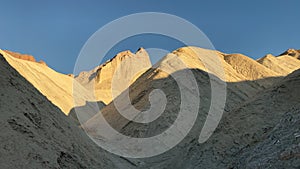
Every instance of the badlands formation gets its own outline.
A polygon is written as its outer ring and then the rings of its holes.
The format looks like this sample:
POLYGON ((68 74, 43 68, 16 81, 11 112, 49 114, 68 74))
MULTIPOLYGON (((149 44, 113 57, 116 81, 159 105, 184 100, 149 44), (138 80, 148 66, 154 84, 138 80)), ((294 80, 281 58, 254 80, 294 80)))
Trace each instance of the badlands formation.
POLYGON ((90 71, 81 73, 74 77, 58 73, 50 68, 45 64, 36 63, 33 57, 23 57, 10 51, 1 51, 1 82, 0 94, 1 124, 0 168, 160 168, 296 168, 300 168, 300 71, 299 50, 290 49, 278 56, 268 55, 256 61, 242 54, 227 54, 217 51, 203 49, 195 47, 184 47, 171 52, 152 67, 146 50, 141 48, 135 54, 128 51, 121 52, 110 60, 90 71), (96 146, 82 130, 82 128, 92 132, 93 136, 100 138, 102 133, 98 131, 99 108, 105 118, 114 129, 125 135, 135 137, 149 137, 157 135, 169 128, 177 118, 181 101, 180 85, 186 85, 177 82, 176 75, 180 75, 187 70, 191 71, 197 83, 200 96, 196 99, 194 89, 189 89, 192 100, 199 100, 198 114, 195 124, 191 124, 191 131, 179 144, 170 150, 157 156, 146 158, 126 158, 111 154, 96 146), (227 95, 223 115, 218 126, 207 141, 200 144, 198 140, 200 131, 204 125, 213 99, 211 86, 213 82, 220 84, 226 82, 227 95), (123 108, 133 107, 140 111, 152 110, 151 103, 164 101, 151 98, 154 89, 160 89, 164 93, 167 103, 161 116, 146 124, 135 122, 143 118, 143 114, 136 114, 129 120, 120 115, 116 102, 123 108), (81 110, 78 116, 84 119, 81 127, 76 119, 71 119, 65 116, 72 112, 74 118, 75 110, 81 110))

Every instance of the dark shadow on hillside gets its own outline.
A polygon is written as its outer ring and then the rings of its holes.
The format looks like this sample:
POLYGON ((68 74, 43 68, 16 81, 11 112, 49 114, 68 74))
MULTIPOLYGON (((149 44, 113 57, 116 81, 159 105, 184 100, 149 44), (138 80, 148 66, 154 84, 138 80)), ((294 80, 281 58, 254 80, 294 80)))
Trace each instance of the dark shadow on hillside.
POLYGON ((99 108, 101 110, 102 108, 106 106, 104 102, 100 101, 96 102, 91 102, 87 101, 85 105, 83 106, 76 107, 71 109, 68 115, 71 118, 75 121, 77 125, 80 125, 80 123, 83 123, 97 114, 99 108), (85 112, 83 113, 78 113, 80 112, 85 112), (78 112, 77 114, 75 113, 78 112))
MULTIPOLYGON (((70 112, 70 116, 78 121, 77 115, 80 118, 81 124, 85 122, 98 113, 100 110, 108 123, 115 129, 125 135, 135 137, 149 137, 154 136, 164 131, 170 127, 176 119, 180 108, 181 99, 180 99, 181 95, 177 84, 173 77, 177 75, 181 76, 181 75, 184 70, 178 71, 171 75, 160 79, 154 79, 157 71, 150 69, 146 72, 128 88, 131 103, 138 111, 145 111, 150 108, 149 95, 155 89, 161 89, 167 97, 167 102, 165 110, 160 117, 153 121, 146 124, 130 121, 117 112, 118 111, 113 102, 105 106, 103 102, 87 102, 85 106, 75 107, 70 112)), ((283 77, 274 77, 252 81, 246 81, 231 83, 227 83, 227 95, 224 113, 229 112, 261 91, 266 88, 260 84, 266 84, 266 82, 276 83, 283 77)), ((207 72, 197 69, 193 69, 191 70, 195 77, 197 82, 200 95, 200 103, 199 114, 201 125, 196 126, 202 126, 210 107, 211 101, 211 85, 209 76, 207 72)), ((115 102, 123 102, 125 93, 124 91, 120 96, 116 98, 115 102)), ((223 82, 215 76, 210 74, 210 77, 216 81, 223 82)))

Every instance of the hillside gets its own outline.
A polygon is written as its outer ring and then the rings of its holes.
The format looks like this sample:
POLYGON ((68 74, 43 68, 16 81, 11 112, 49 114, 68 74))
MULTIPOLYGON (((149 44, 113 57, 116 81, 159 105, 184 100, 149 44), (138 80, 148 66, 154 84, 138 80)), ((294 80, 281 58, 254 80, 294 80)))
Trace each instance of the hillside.
MULTIPOLYGON (((1 145, 4 156, 0 164, 0 168, 25 168, 30 166, 60 168, 70 167, 76 168, 191 168, 300 168, 299 136, 300 130, 299 126, 300 74, 300 62, 294 54, 298 50, 289 50, 280 56, 267 55, 256 61, 242 54, 226 54, 218 51, 204 49, 196 47, 182 47, 167 55, 152 67, 146 50, 141 48, 135 53, 125 51, 118 54, 110 60, 88 72, 82 72, 75 78, 55 72, 44 64, 38 63, 34 60, 8 52, 0 51, 3 55, 1 62, 1 75, 4 80, 0 82, 4 87, 0 89, 2 115, 0 124, 4 124, 2 128, 1 145), (184 135, 185 129, 190 128, 191 130, 184 139, 179 142, 177 146, 166 152, 157 156, 144 158, 122 158, 108 153, 102 149, 96 148, 94 144, 71 120, 67 118, 55 107, 48 100, 58 107, 75 115, 75 110, 78 111, 82 128, 86 129, 96 140, 101 142, 109 140, 108 144, 120 141, 125 138, 114 135, 101 119, 102 115, 112 128, 125 135, 137 138, 146 138, 158 135, 173 126, 178 133, 170 136, 175 139, 179 135, 184 135), (205 142, 200 144, 198 140, 207 119, 220 123, 210 124, 203 137, 212 136, 205 142), (186 118, 195 120, 195 125, 191 122, 173 125, 179 119, 184 120, 180 114, 182 108, 184 113, 192 115, 186 118), (76 97, 79 97, 79 103, 74 108, 72 89, 76 89, 76 97), (190 85, 194 83, 190 75, 195 78, 198 89, 190 85), (13 153, 13 149, 22 149, 20 155, 13 153), (94 91, 96 99, 89 95, 86 91, 94 91), (104 129, 111 137, 105 137, 101 135, 104 129), (10 143, 22 140, 18 145, 10 143), (218 109, 222 109, 222 114, 218 114, 218 109), (188 100, 188 104, 184 105, 184 100, 188 100), (79 86, 72 87, 73 82, 79 86), (98 107, 102 108, 100 115, 98 107), (15 163, 19 157, 21 161, 15 163), (42 96, 39 91, 47 97, 42 96)), ((158 146, 153 141, 145 146, 153 150, 164 149, 170 145, 164 143, 158 146)), ((139 154, 142 147, 137 146, 127 151, 135 155, 139 154)), ((111 150, 131 146, 130 143, 118 144, 111 150)))
MULTIPOLYGON (((284 78, 277 73, 262 65, 257 62, 242 55, 231 54, 229 55, 218 52, 190 47, 179 49, 168 55, 157 64, 155 68, 149 70, 136 80, 129 88, 130 98, 131 102, 123 102, 127 96, 126 92, 123 93, 111 103, 101 110, 105 118, 113 128, 128 136, 139 137, 148 137, 156 135, 167 129, 175 121, 180 109, 179 105, 181 99, 178 86, 175 79, 163 70, 169 69, 174 70, 178 70, 170 74, 180 74, 185 71, 180 68, 180 64, 185 63, 195 76, 199 88, 200 96, 200 104, 198 115, 196 122, 188 136, 174 148, 168 152, 155 157, 136 160, 137 159, 128 159, 140 168, 148 168, 152 167, 157 168, 177 168, 227 168, 240 166, 242 169, 251 164, 244 163, 243 159, 250 158, 252 149, 256 146, 266 146, 257 144, 262 142, 269 135, 271 135, 274 128, 280 121, 283 115, 300 100, 298 71, 284 78), (213 55, 216 55, 222 59, 221 63, 224 65, 225 77, 231 76, 233 78, 215 77, 218 82, 218 78, 229 81, 227 84, 227 95, 226 108, 222 120, 215 132, 207 142, 200 144, 197 141, 202 127, 206 118, 211 100, 211 91, 209 79, 206 68, 200 60, 204 56, 213 59, 206 61, 214 65, 213 55), (148 124, 141 124, 134 122, 147 117, 139 114, 131 118, 135 120, 128 120, 121 116, 115 104, 120 104, 125 108, 130 107, 130 103, 138 110, 143 111, 149 109, 154 102, 149 97, 153 89, 161 89, 166 96, 167 104, 165 110, 160 117, 148 124), (177 55, 182 61, 176 60, 177 55), (245 95, 248 91, 249 95, 245 95), (268 89, 263 89, 261 86, 268 89), (243 76, 239 75, 240 72, 243 76)), ((98 138, 98 129, 102 128, 99 124, 99 116, 97 115, 85 123, 84 127, 89 130, 98 138)), ((289 162, 279 161, 273 166, 284 166, 288 167, 289 162)), ((296 161, 296 165, 299 161, 296 155, 289 159, 296 161)), ((289 133, 295 133, 299 128, 295 126, 289 133)), ((256 158, 253 163, 260 164, 256 158)), ((269 154, 273 159, 278 158, 269 154)), ((260 167, 265 165, 262 162, 260 167)))
POLYGON ((258 58, 257 62, 272 70, 282 76, 285 76, 300 68, 300 60, 297 59, 288 55, 284 55, 282 56, 276 57, 270 54, 269 54, 259 59, 258 58))
POLYGON ((114 158, 108 158, 106 153, 102 150, 95 146, 93 142, 68 118, 56 107, 13 68, 6 61, 7 57, 0 56, 0 68, 1 72, 0 89, 0 124, 1 128, 0 137, 0 168, 6 169, 27 168, 79 168, 115 168, 114 164, 110 161, 114 158))
POLYGON ((283 64, 281 64, 285 61, 282 59, 280 60, 278 59, 274 56, 270 54, 269 54, 265 56, 264 57, 257 60, 257 62, 272 70, 282 76, 286 76, 287 75, 293 71, 295 70, 291 69, 283 64))
POLYGON ((0 53, 14 69, 15 69, 38 90, 45 96, 55 105, 58 107, 67 115, 74 106, 73 95, 73 85, 76 86, 77 93, 75 92, 77 100, 76 99, 77 105, 84 105, 86 100, 92 100, 87 91, 70 76, 59 73, 48 67, 47 65, 35 62, 35 60, 28 60, 16 57, 11 56, 10 54, 16 55, 20 55, 13 52, 6 52, 0 49, 0 53))
MULTIPOLYGON (((238 73, 243 75, 246 79, 251 81, 269 78, 272 77, 279 77, 280 75, 272 70, 258 63, 254 60, 244 55, 240 54, 224 54, 224 60, 234 68, 238 73)), ((275 81, 270 80, 266 81, 262 81, 264 80, 256 82, 265 87, 270 87, 275 81)))

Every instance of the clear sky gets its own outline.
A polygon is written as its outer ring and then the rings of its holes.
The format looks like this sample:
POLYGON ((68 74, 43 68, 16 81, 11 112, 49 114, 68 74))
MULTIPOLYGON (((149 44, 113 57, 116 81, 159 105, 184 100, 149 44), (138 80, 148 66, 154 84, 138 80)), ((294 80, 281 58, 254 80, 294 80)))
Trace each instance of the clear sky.
MULTIPOLYGON (((289 48, 300 49, 300 1, 294 0, 275 0, 265 1, 251 0, 244 1, 236 0, 218 1, 212 0, 208 1, 194 0, 111 0, 85 1, 81 0, 49 1, 28 0, 24 1, 8 0, 1 0, 0 29, 0 48, 25 53, 32 54, 38 60, 42 59, 51 67, 60 72, 67 73, 72 73, 76 59, 83 45, 92 34, 104 25, 122 16, 139 12, 160 12, 169 13, 184 18, 199 27, 208 37, 212 42, 216 49, 228 53, 242 53, 256 59, 270 53, 277 55, 289 48)), ((150 37, 147 42, 143 42, 144 38, 136 38, 127 43, 120 45, 110 52, 111 57, 119 51, 129 49, 133 51, 137 50, 141 46, 148 48, 166 44, 160 48, 171 50, 181 47, 179 43, 158 43, 156 37, 150 37)))

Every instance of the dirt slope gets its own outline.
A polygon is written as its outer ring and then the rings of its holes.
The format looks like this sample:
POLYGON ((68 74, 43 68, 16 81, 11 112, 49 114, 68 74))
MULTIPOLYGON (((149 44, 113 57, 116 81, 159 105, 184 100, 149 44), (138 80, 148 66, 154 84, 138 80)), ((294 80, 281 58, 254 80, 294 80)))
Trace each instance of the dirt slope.
POLYGON ((78 83, 71 77, 57 72, 45 65, 39 63, 16 58, 7 53, 13 53, 11 52, 5 52, 0 49, 0 52, 10 65, 13 67, 26 79, 36 88, 44 95, 54 104, 58 107, 67 115, 74 106, 73 95, 73 81, 76 88, 77 92, 75 92, 77 100, 77 105, 84 105, 86 100, 92 100, 92 98, 88 96, 88 92, 78 83))
POLYGON ((300 146, 299 142, 300 136, 300 105, 298 104, 293 107, 286 112, 278 123, 267 136, 266 139, 260 142, 256 145, 247 149, 239 158, 239 162, 238 166, 241 168, 300 168, 300 146))
MULTIPOLYGON (((261 163, 258 162, 264 158, 262 154, 270 149, 273 149, 274 154, 269 154, 267 155, 273 159, 279 160, 279 156, 276 155, 284 149, 278 148, 275 153, 274 147, 272 147, 269 141, 276 138, 270 138, 273 132, 284 129, 273 128, 281 121, 285 122, 278 125, 290 125, 288 121, 283 121, 287 117, 282 115, 290 111, 294 112, 299 112, 299 106, 300 95, 299 91, 300 83, 300 69, 287 76, 279 83, 247 101, 238 108, 225 115, 220 124, 219 128, 207 143, 203 145, 205 147, 200 151, 204 151, 210 149, 213 153, 218 154, 214 160, 210 163, 217 163, 219 167, 243 165, 249 165, 253 162, 253 166, 260 165, 252 168, 264 168, 265 165, 271 168, 276 168, 280 166, 287 166, 282 168, 287 168, 290 164, 283 160, 273 164, 269 161, 265 161, 261 163), (256 147, 264 146, 265 149, 260 149, 257 153, 253 149, 256 147), (246 158, 252 158, 251 161, 247 161, 241 162, 246 158), (240 160, 241 164, 237 164, 235 160, 240 160), (264 144, 264 139, 267 143, 270 147, 264 144), (253 158, 257 155, 262 158, 253 158), (251 154, 251 150, 255 154, 251 154), (240 156, 246 154, 244 157, 240 156)), ((299 126, 292 126, 286 136, 299 132, 299 126)), ((296 161, 299 167, 300 158, 290 158, 296 161)), ((285 145, 284 147, 293 146, 291 145, 285 145)), ((279 139, 287 140, 285 138, 277 138, 279 139)), ((293 119, 294 123, 298 119, 293 119)), ((243 166, 242 168, 247 168, 243 166)))
POLYGON ((37 90, 13 68, 7 63, 6 58, 0 55, 0 104, 0 163, 0 168, 6 169, 31 168, 79 168, 116 168, 104 152, 96 147, 79 128, 56 107, 52 104, 37 90))
POLYGON ((281 55, 283 56, 278 56, 277 58, 280 62, 283 65, 288 68, 294 70, 292 71, 300 69, 300 60, 295 58, 288 55, 281 55))

